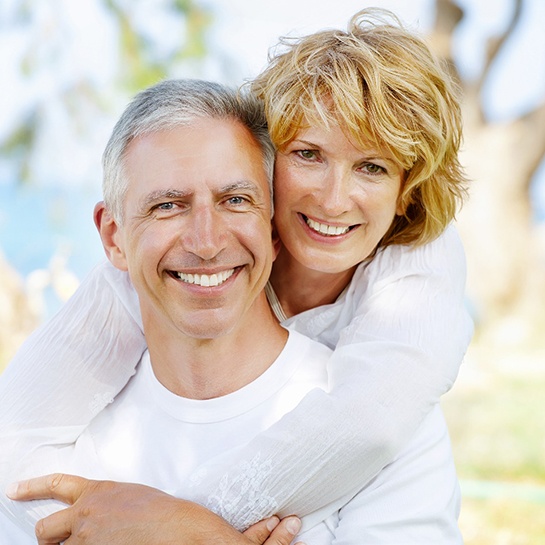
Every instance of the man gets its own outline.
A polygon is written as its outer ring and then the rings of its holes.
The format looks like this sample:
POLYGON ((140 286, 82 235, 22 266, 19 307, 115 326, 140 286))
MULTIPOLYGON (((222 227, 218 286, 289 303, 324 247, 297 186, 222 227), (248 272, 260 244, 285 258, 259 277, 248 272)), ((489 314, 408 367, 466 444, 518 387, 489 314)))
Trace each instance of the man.
MULTIPOLYGON (((238 100, 236 94, 217 85, 189 82, 166 82, 140 95, 116 126, 105 155, 105 196, 107 205, 97 205, 95 218, 108 256, 115 266, 128 271, 138 291, 143 322, 154 374, 151 379, 156 387, 193 400, 219 397, 237 390, 263 373, 283 350, 288 334, 274 319, 263 290, 269 276, 272 261, 270 181, 274 156, 260 107, 251 100, 238 100), (208 115, 192 114, 208 101, 214 102, 208 115), (256 343, 249 331, 259 336, 262 342, 256 343), (135 137, 143 128, 149 129, 146 135, 135 137), (153 123, 161 124, 161 130, 153 132, 153 123), (131 180, 126 186, 119 180, 131 180)), ((116 459, 108 455, 113 445, 106 434, 117 427, 106 421, 103 444, 98 438, 87 451, 89 436, 84 434, 74 449, 54 452, 52 464, 65 464, 86 474, 122 477, 120 473, 106 471, 116 459)), ((143 424, 143 414, 135 419, 151 448, 156 444, 155 431, 162 439, 168 431, 152 422, 149 428, 143 424)), ((141 472, 143 482, 151 468, 124 460, 123 464, 134 481, 141 472)), ((316 344, 312 351, 327 357, 327 351, 316 344)), ((142 402, 133 391, 128 402, 142 402)))
MULTIPOLYGON (((73 448, 61 449, 56 466, 101 479, 112 479, 148 485, 178 497, 188 497, 197 463, 214 459, 225 449, 236 449, 287 413, 311 388, 327 388, 326 366, 330 350, 297 334, 289 333, 278 324, 270 309, 264 291, 273 260, 270 183, 273 155, 269 142, 250 122, 251 100, 240 98, 217 85, 200 82, 165 82, 138 95, 118 123, 105 154, 105 204, 96 206, 95 219, 109 260, 119 269, 128 271, 139 297, 148 350, 124 392, 90 424, 73 448)), ((433 410, 410 446, 363 491, 313 518, 315 525, 298 537, 312 545, 355 542, 398 543, 418 524, 444 528, 445 543, 459 543, 455 519, 458 490, 440 417, 433 410), (430 466, 416 489, 411 471, 422 471, 422 456, 430 466), (425 510, 436 500, 437 487, 443 514, 425 510), (424 490, 430 495, 426 498, 416 496, 424 490)), ((39 528, 40 543, 44 545, 70 538, 69 543, 164 543, 168 536, 175 543, 184 543, 186 503, 149 488, 89 482, 65 477, 45 479, 45 491, 26 483, 11 493, 13 498, 24 499, 53 496, 75 506, 52 515, 39 528), (100 518, 109 514, 107 528, 101 527, 100 518), (131 494, 140 500, 123 503, 131 494), (109 508, 101 513, 102 500, 109 508)), ((243 538, 212 522, 211 535, 234 540, 243 538)), ((256 474, 267 470, 256 461, 256 474)))

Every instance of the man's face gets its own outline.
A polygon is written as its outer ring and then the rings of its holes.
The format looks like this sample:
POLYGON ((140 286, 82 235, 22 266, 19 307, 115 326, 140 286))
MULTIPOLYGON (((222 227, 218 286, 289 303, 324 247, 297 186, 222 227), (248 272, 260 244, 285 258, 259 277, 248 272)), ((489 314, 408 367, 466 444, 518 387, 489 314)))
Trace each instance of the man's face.
POLYGON ((156 331, 162 336, 178 332, 194 338, 209 339, 228 333, 244 319, 256 319, 249 310, 264 307, 255 304, 269 277, 273 257, 271 237, 270 196, 260 148, 250 132, 241 123, 231 120, 199 119, 184 127, 142 136, 134 140, 127 149, 125 173, 129 181, 125 200, 123 225, 115 227, 114 239, 119 251, 111 260, 117 267, 128 271, 139 296, 146 335, 156 331))

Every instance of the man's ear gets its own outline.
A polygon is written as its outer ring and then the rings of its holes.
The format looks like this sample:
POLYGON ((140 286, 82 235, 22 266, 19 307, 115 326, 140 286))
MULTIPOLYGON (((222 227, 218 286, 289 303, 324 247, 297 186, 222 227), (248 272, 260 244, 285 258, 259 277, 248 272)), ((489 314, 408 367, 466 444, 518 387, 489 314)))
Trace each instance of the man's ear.
POLYGON ((124 271, 128 270, 127 262, 121 239, 121 232, 119 226, 111 213, 106 207, 102 200, 95 205, 93 216, 95 225, 100 235, 105 252, 108 258, 115 267, 124 271))

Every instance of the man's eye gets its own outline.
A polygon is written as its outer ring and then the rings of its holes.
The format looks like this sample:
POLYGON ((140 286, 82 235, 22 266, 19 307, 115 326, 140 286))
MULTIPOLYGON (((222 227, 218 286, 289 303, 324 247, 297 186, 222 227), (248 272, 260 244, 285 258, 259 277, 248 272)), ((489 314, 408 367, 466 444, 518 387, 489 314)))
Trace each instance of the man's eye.
POLYGON ((163 203, 157 206, 157 209, 166 211, 171 210, 174 208, 174 203, 170 202, 166 202, 168 203, 163 203))
POLYGON ((229 204, 236 205, 244 204, 245 200, 243 197, 239 196, 233 196, 228 199, 229 204))

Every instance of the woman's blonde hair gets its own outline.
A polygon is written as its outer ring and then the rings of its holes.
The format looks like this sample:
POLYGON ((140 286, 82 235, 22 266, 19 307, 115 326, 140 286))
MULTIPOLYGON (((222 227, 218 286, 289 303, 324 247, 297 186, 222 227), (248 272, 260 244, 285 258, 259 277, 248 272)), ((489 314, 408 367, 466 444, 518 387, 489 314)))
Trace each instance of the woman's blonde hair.
POLYGON ((268 66, 250 85, 253 92, 264 101, 270 134, 278 150, 289 143, 300 129, 311 124, 327 126, 331 123, 339 123, 350 139, 363 148, 374 145, 390 153, 405 173, 400 200, 405 215, 396 217, 380 244, 421 244, 436 238, 454 218, 466 192, 466 181, 457 157, 462 137, 461 111, 456 86, 422 39, 406 29, 392 13, 374 8, 362 10, 353 16, 346 31, 326 30, 298 39, 283 38, 279 44, 284 49, 272 57, 268 66))

